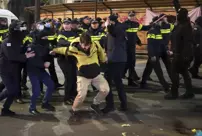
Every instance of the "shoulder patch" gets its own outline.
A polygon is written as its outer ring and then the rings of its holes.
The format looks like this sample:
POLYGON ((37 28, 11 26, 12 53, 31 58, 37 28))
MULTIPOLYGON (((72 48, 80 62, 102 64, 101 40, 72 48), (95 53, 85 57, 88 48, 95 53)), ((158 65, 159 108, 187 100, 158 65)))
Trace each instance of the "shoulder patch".
POLYGON ((9 47, 11 46, 11 43, 7 43, 6 46, 9 47))

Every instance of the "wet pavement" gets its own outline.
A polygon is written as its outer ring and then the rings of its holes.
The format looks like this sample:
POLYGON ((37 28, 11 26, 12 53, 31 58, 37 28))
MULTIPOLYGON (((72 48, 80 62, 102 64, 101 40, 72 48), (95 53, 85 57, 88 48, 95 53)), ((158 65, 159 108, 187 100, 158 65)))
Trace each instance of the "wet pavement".
MULTIPOLYGON (((28 113, 29 100, 27 95, 25 100, 26 104, 20 104, 14 103, 12 107, 13 111, 17 112, 17 115, 13 117, 0 117, 0 136, 187 136, 185 135, 192 136, 191 129, 202 129, 202 94, 202 80, 193 80, 194 91, 197 93, 195 98, 192 100, 174 100, 172 101, 164 100, 163 96, 165 95, 156 77, 155 73, 152 73, 152 78, 155 82, 149 81, 148 84, 149 84, 148 89, 142 89, 124 86, 127 93, 129 107, 129 111, 124 113, 117 110, 105 116, 98 116, 88 109, 96 93, 89 90, 89 94, 83 106, 83 110, 80 118, 75 122, 75 118, 72 118, 69 112, 70 106, 63 105, 62 101, 64 93, 63 89, 58 90, 53 94, 52 104, 57 108, 56 112, 49 112, 45 111, 40 108, 40 98, 38 102, 38 109, 42 114, 37 116, 33 116, 28 113)), ((145 66, 146 60, 137 60, 137 74, 141 76, 145 66)), ((64 82, 62 73, 57 65, 56 67, 58 76, 61 83, 64 82)), ((116 90, 114 91, 116 108, 120 105, 118 100, 116 90)), ((183 79, 182 81, 180 90, 180 94, 184 92, 183 86, 183 79)), ((164 67, 166 80, 170 81, 164 67)), ((30 88, 26 94, 31 94, 30 88)), ((124 84, 128 83, 124 78, 124 84)), ((29 88, 31 87, 29 81, 28 83, 29 88)))

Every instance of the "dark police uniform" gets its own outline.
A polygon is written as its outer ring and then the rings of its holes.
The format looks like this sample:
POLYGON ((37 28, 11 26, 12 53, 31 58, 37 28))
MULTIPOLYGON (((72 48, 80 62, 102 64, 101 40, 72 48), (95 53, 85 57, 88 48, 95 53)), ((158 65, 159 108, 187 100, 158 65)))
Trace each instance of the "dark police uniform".
MULTIPOLYGON (((163 37, 161 46, 160 47, 160 56, 159 56, 160 58, 163 62, 165 66, 167 71, 170 78, 171 80, 171 61, 170 57, 167 52, 168 50, 169 52, 169 48, 168 45, 170 40, 170 36, 173 29, 174 29, 174 25, 173 24, 165 23, 163 22, 160 27, 161 27, 160 32, 161 30, 162 37, 163 37)), ((152 72, 151 70, 151 73, 147 73, 150 75, 151 75, 152 72)))
POLYGON ((15 113, 9 110, 11 105, 12 104, 15 97, 20 90, 19 91, 20 86, 19 82, 20 78, 19 75, 19 71, 20 63, 25 62, 26 62, 26 57, 24 54, 20 54, 21 50, 22 40, 23 39, 22 32, 16 31, 13 30, 21 24, 17 22, 13 22, 10 27, 12 28, 11 33, 8 37, 2 44, 0 50, 0 74, 3 82, 6 87, 6 90, 2 91, 0 94, 0 101, 6 99, 6 100, 3 106, 2 113, 0 114, 5 115, 14 115, 15 113))
POLYGON ((143 26, 143 25, 133 21, 128 20, 123 23, 126 25, 128 29, 126 30, 127 36, 127 66, 125 70, 125 74, 127 72, 127 68, 129 70, 128 85, 133 85, 133 80, 135 80, 135 81, 140 79, 137 74, 135 70, 136 56, 136 44, 138 43, 139 39, 137 35, 137 32, 143 30, 147 31, 148 29, 149 31, 150 26, 143 26))
POLYGON ((160 58, 160 55, 162 43, 163 38, 160 30, 160 26, 156 25, 152 25, 154 26, 149 30, 147 35, 148 45, 148 57, 149 57, 147 62, 146 67, 143 73, 141 85, 143 86, 146 82, 149 77, 150 72, 151 72, 153 68, 161 84, 166 92, 169 91, 169 86, 164 77, 163 76, 163 71, 162 71, 159 58, 160 58), (155 59, 153 62, 152 57, 156 57, 156 61, 155 59))
MULTIPOLYGON (((62 55, 58 55, 58 63, 64 75, 65 79, 65 85, 64 83, 65 88, 65 92, 64 103, 67 104, 72 104, 73 101, 77 94, 76 87, 76 71, 77 73, 76 58, 73 56, 69 56, 67 57, 62 55)), ((62 30, 59 34, 57 39, 58 45, 58 47, 69 47, 71 42, 77 37, 79 36, 78 34, 73 31, 66 31, 62 30)))

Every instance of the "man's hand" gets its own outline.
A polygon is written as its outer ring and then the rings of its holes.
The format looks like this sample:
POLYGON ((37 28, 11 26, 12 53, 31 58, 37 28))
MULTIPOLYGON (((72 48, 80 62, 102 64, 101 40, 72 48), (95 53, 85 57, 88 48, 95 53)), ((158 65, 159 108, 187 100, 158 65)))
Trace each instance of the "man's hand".
POLYGON ((49 68, 50 64, 50 62, 45 62, 44 65, 45 68, 49 68))
POLYGON ((151 57, 151 61, 155 62, 156 61, 156 57, 154 56, 155 57, 151 57))
POLYGON ((25 52, 26 58, 31 58, 35 56, 35 54, 33 50, 32 52, 26 53, 25 52))
POLYGON ((55 51, 50 51, 49 54, 51 55, 55 55, 56 54, 55 51))
POLYGON ((168 50, 167 53, 169 56, 173 55, 173 52, 168 50))

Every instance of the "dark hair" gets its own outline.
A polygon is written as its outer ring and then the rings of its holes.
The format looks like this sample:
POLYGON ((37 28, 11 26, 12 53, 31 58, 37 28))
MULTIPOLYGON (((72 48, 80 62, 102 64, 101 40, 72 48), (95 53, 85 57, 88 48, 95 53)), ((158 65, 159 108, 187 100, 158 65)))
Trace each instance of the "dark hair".
POLYGON ((88 45, 92 43, 90 35, 85 32, 81 34, 80 38, 80 42, 86 45, 88 45))

